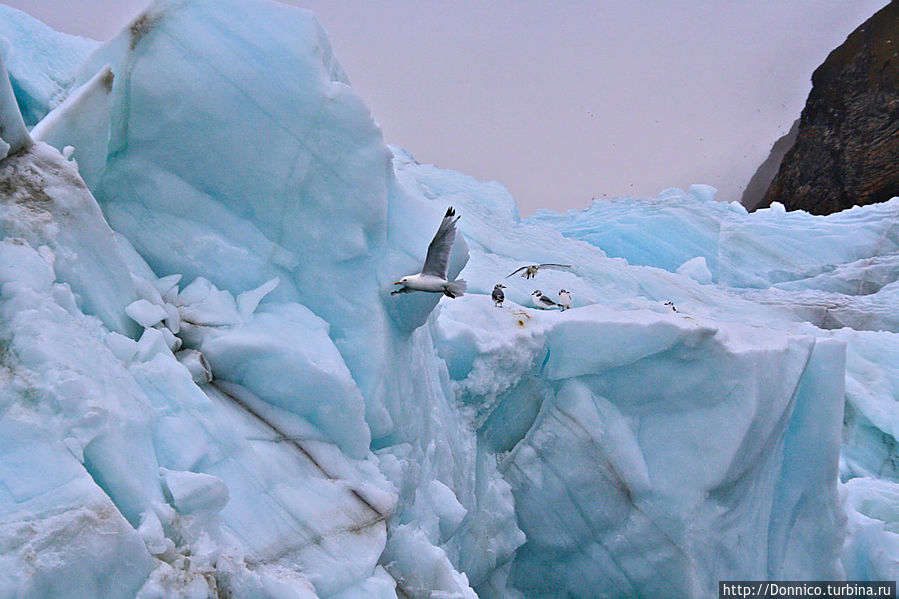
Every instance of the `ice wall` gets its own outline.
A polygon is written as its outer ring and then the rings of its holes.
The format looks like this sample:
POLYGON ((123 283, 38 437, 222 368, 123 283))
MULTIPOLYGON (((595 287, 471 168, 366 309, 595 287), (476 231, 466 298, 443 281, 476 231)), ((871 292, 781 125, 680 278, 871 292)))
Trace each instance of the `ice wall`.
POLYGON ((26 128, 13 92, 2 56, 0 56, 0 159, 26 149, 31 145, 32 141, 26 128))
POLYGON ((632 311, 624 313, 597 304, 559 314, 520 310, 473 310, 474 298, 442 307, 436 322, 441 353, 449 360, 451 374, 477 409, 483 441, 502 454, 500 468, 512 486, 519 523, 527 538, 511 566, 511 582, 528 597, 556 596, 560 588, 583 598, 598 592, 612 596, 708 596, 721 579, 790 577, 803 573, 828 579, 840 576, 838 531, 842 524, 834 468, 840 445, 843 345, 837 342, 728 325, 672 312, 632 311), (747 525, 760 536, 746 538, 747 525), (780 514, 794 514, 793 521, 784 521, 780 514), (814 488, 815 506, 806 496, 814 488), (809 558, 809 545, 819 549, 809 558))
MULTIPOLYGON (((881 223, 895 204, 814 220, 714 203, 708 186, 667 192, 654 201, 597 205, 585 213, 520 219, 506 188, 416 162, 408 152, 385 146, 379 129, 331 53, 326 37, 311 13, 268 2, 192 0, 156 2, 112 40, 95 48, 32 133, 43 142, 0 163, 2 385, 0 427, 15 432, 0 447, 11 458, 0 467, 0 527, 16 540, 1 552, 0 596, 131 597, 403 597, 708 596, 721 578, 805 579, 894 574, 891 563, 866 549, 876 540, 892 543, 888 502, 892 489, 877 434, 892 434, 892 370, 868 384, 894 333, 822 329, 809 293, 845 293, 861 275, 868 296, 890 297, 892 230, 881 223), (450 271, 469 280, 470 294, 456 301, 423 294, 389 296, 393 280, 420 267, 429 241, 449 204, 463 217, 450 271), (573 309, 562 313, 528 307, 536 286, 552 297, 562 286, 572 292, 573 309), (572 263, 572 269, 541 272, 534 281, 504 277, 524 263, 572 263), (496 309, 488 295, 498 280, 508 284, 505 307, 496 309), (82 583, 62 585, 78 555, 82 583), (853 416, 840 453, 844 398, 853 416), (811 227, 797 259, 786 247, 811 227), (842 510, 839 473, 847 482, 850 509, 842 510), (23 454, 22 442, 42 449, 23 454)), ((43 39, 44 57, 19 70, 22 89, 58 72, 47 57, 67 43, 19 16, 21 39, 43 39)), ((864 294, 845 300, 840 317, 860 329, 892 321, 888 310, 862 323, 864 294)))
POLYGON ((71 91, 64 101, 40 121, 31 131, 31 136, 73 156, 78 164, 79 172, 89 188, 94 189, 105 171, 108 152, 110 122, 109 99, 114 76, 108 64, 83 85, 71 91))
MULTIPOLYGON (((3 320, 3 457, 0 526, 4 532, 2 594, 26 597, 192 597, 227 591, 239 596, 282 596, 283 592, 331 595, 371 578, 385 543, 385 522, 395 503, 392 488, 378 471, 373 456, 362 449, 365 460, 349 459, 301 417, 282 414, 253 395, 254 381, 231 375, 245 385, 220 381, 199 386, 173 353, 162 332, 185 334, 172 320, 182 313, 207 322, 222 316, 223 308, 188 286, 180 295, 171 281, 151 282, 131 273, 101 215, 73 165, 47 145, 40 144, 2 163, 4 182, 28 175, 33 187, 13 186, 51 194, 35 198, 4 195, 0 316, 3 320), (131 319, 120 335, 113 323, 84 314, 86 301, 99 294, 110 302, 132 302, 117 311, 142 321, 143 329, 131 319), (166 318, 166 327, 155 327, 138 306, 155 304, 181 308, 166 318), (86 281, 91 285, 77 293, 75 284, 86 281), (112 243, 95 252, 92 243, 112 243), (68 267, 77 256, 78 270, 68 267)), ((286 321, 304 322, 304 344, 310 354, 288 357, 286 349, 266 343, 273 367, 290 360, 290 373, 298 379, 331 377, 330 386, 353 384, 320 320, 298 308, 275 327, 282 332, 286 321)), ((253 342, 266 333, 266 314, 252 317, 257 301, 230 298, 234 306, 233 330, 216 338, 220 346, 230 337, 244 335, 244 358, 251 361, 253 342)), ((227 361, 227 343, 209 351, 216 363, 227 361)))
POLYGON ((877 277, 864 280, 877 272, 870 260, 894 255, 899 247, 899 235, 893 226, 899 207, 895 200, 875 205, 870 209, 855 208, 841 212, 828 219, 800 211, 786 212, 780 204, 750 214, 736 202, 727 203, 714 201, 715 188, 695 184, 687 193, 679 189, 667 189, 657 198, 617 198, 611 201, 595 201, 589 209, 568 211, 564 216, 547 210, 539 211, 527 222, 547 224, 569 238, 583 240, 602 249, 607 255, 626 259, 630 264, 652 266, 673 272, 690 260, 700 257, 704 259, 715 283, 735 288, 838 291, 859 295, 873 293, 882 286, 877 277), (850 232, 854 233, 853 243, 844 243, 850 232), (858 279, 846 280, 854 274, 858 279))
MULTIPOLYGON (((585 241, 637 264, 647 264, 681 273, 700 260, 708 265, 713 282, 730 287, 730 292, 761 306, 776 307, 781 316, 815 325, 804 330, 816 336, 836 339, 846 343, 845 394, 840 472, 847 501, 848 535, 842 559, 849 579, 899 579, 899 563, 895 558, 897 519, 889 506, 896 491, 896 409, 899 393, 895 368, 898 324, 895 315, 898 272, 896 224, 899 213, 899 199, 851 209, 823 218, 799 211, 786 213, 780 205, 748 214, 737 206, 714 203, 692 188, 689 194, 671 189, 655 199, 598 202, 588 209, 561 215, 546 211, 536 215, 529 222, 548 224, 569 238, 585 241), (666 248, 657 257, 640 249, 653 247, 666 248), (627 237, 618 229, 626 222, 627 237)), ((741 307, 741 318, 749 316, 741 307)))
POLYGON ((26 124, 31 128, 65 98, 74 81, 75 73, 83 63, 87 56, 100 43, 89 39, 57 32, 23 12, 0 4, 0 50, 9 73, 13 89, 26 124))

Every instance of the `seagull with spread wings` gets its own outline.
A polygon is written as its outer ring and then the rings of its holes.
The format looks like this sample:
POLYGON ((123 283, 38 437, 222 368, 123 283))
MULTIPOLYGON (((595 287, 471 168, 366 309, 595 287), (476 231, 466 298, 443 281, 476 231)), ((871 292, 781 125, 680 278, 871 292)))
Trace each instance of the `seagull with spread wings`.
POLYGON ((449 207, 434 237, 429 245, 425 261, 421 273, 405 276, 393 284, 404 286, 391 292, 391 295, 419 291, 437 293, 442 293, 451 298, 461 297, 467 289, 467 283, 461 279, 449 281, 447 277, 450 254, 455 240, 456 228, 456 223, 460 217, 456 217, 454 207, 449 207))
POLYGON ((520 272, 522 277, 529 279, 535 277, 539 269, 562 269, 571 268, 571 265, 556 264, 550 263, 538 264, 522 266, 505 277, 508 278, 520 272))

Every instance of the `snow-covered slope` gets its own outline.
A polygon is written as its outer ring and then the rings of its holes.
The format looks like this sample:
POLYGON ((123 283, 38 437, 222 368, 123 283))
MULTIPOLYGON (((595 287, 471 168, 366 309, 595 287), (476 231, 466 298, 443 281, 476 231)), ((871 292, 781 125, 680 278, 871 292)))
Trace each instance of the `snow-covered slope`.
POLYGON ((333 57, 325 35, 311 13, 260 0, 160 1, 71 69, 73 41, 16 12, 7 49, 39 39, 40 57, 20 66, 0 116, 21 119, 15 89, 45 89, 47 79, 63 86, 28 140, 0 163, 0 597, 482 597, 709 596, 720 579, 896 578, 897 563, 873 548, 899 545, 891 499, 897 492, 890 440, 896 439, 894 341, 889 299, 897 271, 892 228, 898 201, 821 219, 714 203, 710 187, 668 192, 656 200, 598 204, 586 212, 521 219, 504 187, 417 163, 406 151, 384 145, 380 130, 333 57), (469 293, 455 301, 432 294, 389 295, 397 276, 417 271, 442 215, 450 204, 462 216, 449 270, 469 281, 469 293), (574 307, 562 313, 527 307, 537 286, 550 296, 569 289, 574 307), (571 269, 541 270, 534 280, 504 277, 524 263, 571 263, 571 269), (507 285, 505 306, 495 308, 489 291, 501 280, 507 285))

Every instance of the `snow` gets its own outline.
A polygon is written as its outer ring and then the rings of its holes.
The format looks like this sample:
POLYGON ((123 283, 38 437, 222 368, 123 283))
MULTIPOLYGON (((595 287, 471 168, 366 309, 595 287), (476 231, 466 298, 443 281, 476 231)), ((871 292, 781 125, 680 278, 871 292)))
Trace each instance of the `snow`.
POLYGON ((167 318, 168 314, 165 308, 152 303, 145 299, 139 299, 125 307, 125 313, 140 325, 146 328, 149 328, 167 318))
POLYGON ((171 498, 171 505, 181 514, 188 514, 207 511, 217 512, 224 508, 229 499, 228 488, 221 479, 207 474, 184 471, 175 471, 161 468, 160 472, 164 490, 171 498))
POLYGON ((29 149, 7 158, 0 166, 0 186, 12 190, 0 208, 0 229, 5 237, 18 239, 36 249, 42 248, 60 279, 71 287, 83 311, 101 319, 107 327, 117 332, 134 334, 136 328, 123 309, 136 298, 127 264, 117 248, 113 232, 102 216, 100 208, 80 178, 75 165, 67 161, 57 152, 45 144, 37 143, 29 149))
POLYGON ((701 184, 648 199, 618 199, 561 215, 544 211, 523 221, 505 187, 416 162, 409 152, 384 145, 380 129, 345 77, 312 13, 265 1, 158 1, 105 45, 81 44, 15 11, 0 28, 13 82, 0 118, 35 113, 34 142, 0 163, 0 597, 479 597, 709 596, 720 579, 899 579, 897 404, 898 199, 825 217, 773 208, 749 214, 739 205, 714 202, 715 189, 701 184), (449 273, 469 280, 469 292, 458 300, 420 293, 391 297, 393 280, 420 267, 428 244, 448 205, 462 215, 449 273), (537 287, 552 298, 569 289, 573 308, 564 311, 528 308, 537 287), (542 270, 534 281, 505 276, 524 264, 571 263, 571 269, 542 270), (495 308, 489 294, 498 281, 507 285, 505 306, 495 308))

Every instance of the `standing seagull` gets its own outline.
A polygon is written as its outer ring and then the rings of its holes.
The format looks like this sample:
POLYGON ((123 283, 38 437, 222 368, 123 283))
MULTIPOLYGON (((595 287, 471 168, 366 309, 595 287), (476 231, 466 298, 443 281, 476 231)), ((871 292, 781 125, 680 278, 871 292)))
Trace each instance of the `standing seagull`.
POLYGON ((561 289, 558 294, 558 304, 563 311, 571 308, 571 298, 570 293, 565 289, 561 289))
POLYGON ((449 207, 434 237, 428 247, 427 255, 421 273, 405 276, 393 284, 404 286, 399 289, 392 291, 391 295, 416 291, 442 293, 451 298, 462 296, 467 288, 466 282, 461 279, 449 281, 447 277, 449 258, 455 238, 456 230, 455 224, 460 217, 455 217, 454 207, 449 207))
POLYGON ((528 279, 535 277, 539 269, 558 269, 571 268, 571 265, 556 264, 550 263, 539 264, 523 266, 517 269, 504 278, 508 278, 520 272, 522 272, 521 276, 528 279))
POLYGON ((533 302, 536 307, 542 309, 547 309, 561 306, 549 298, 542 294, 540 290, 535 290, 532 294, 533 302))
POLYGON ((506 287, 502 283, 497 283, 492 292, 492 298, 496 307, 502 307, 504 300, 504 292, 501 290, 506 287))

